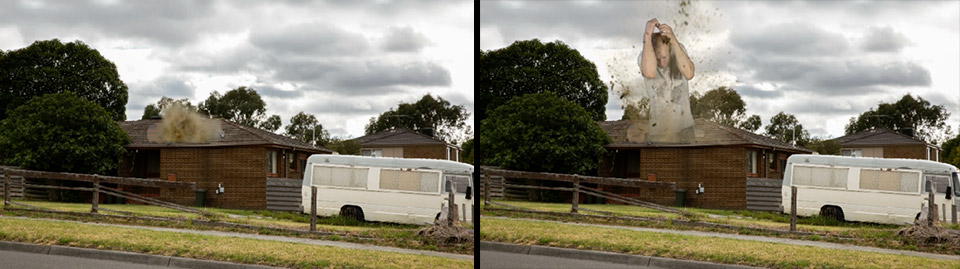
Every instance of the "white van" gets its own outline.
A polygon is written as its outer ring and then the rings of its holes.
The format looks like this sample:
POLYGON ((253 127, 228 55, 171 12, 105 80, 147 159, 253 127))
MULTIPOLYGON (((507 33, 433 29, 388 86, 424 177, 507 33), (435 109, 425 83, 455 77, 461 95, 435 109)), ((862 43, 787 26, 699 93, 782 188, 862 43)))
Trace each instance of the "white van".
POLYGON ((453 181, 455 188, 455 204, 460 212, 460 220, 471 221, 473 205, 472 165, 452 161, 428 159, 416 159, 339 155, 313 155, 307 160, 302 187, 302 208, 304 213, 310 214, 311 186, 317 186, 317 215, 323 216, 340 215, 361 220, 413 224, 422 225, 431 224, 439 217, 442 207, 447 205, 450 187, 446 185, 447 179, 453 181))
POLYGON ((816 155, 793 155, 788 158, 782 188, 782 208, 784 213, 790 214, 791 186, 797 186, 797 215, 802 216, 821 215, 842 220, 902 225, 912 223, 919 215, 921 206, 926 205, 931 187, 925 183, 929 180, 935 184, 935 201, 938 215, 945 216, 950 220, 951 205, 958 204, 955 198, 960 192, 957 188, 958 182, 958 169, 950 164, 923 160, 874 158, 816 155))

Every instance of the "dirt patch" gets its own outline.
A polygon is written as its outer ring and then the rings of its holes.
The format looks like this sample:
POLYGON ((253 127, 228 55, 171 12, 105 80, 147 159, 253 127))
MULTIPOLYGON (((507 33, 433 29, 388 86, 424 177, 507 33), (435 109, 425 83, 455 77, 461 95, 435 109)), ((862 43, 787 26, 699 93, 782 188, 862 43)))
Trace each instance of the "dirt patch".
POLYGON ((960 248, 960 231, 944 228, 939 226, 919 225, 913 225, 908 227, 900 229, 897 234, 903 238, 914 242, 919 246, 923 246, 927 247, 932 246, 945 246, 949 248, 957 249, 960 248))
POLYGON ((422 237, 434 241, 437 245, 444 246, 448 246, 464 244, 472 245, 474 241, 473 234, 470 230, 459 226, 439 225, 433 225, 419 230, 417 234, 422 237))

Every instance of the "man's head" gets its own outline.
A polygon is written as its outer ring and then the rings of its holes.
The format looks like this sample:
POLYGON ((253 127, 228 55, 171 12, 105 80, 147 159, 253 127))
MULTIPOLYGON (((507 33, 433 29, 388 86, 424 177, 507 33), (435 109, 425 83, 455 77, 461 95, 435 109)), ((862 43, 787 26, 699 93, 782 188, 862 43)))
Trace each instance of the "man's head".
POLYGON ((666 68, 671 62, 671 58, 670 47, 667 40, 669 40, 665 36, 661 36, 660 32, 651 34, 651 38, 656 58, 658 67, 662 68, 666 68))

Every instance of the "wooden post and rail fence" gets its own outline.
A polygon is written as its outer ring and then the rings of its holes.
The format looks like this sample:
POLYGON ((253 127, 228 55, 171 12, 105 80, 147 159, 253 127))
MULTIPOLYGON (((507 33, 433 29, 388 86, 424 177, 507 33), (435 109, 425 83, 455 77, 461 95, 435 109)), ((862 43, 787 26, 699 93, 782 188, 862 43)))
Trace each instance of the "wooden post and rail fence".
POLYGON ((100 193, 132 200, 152 205, 199 214, 205 216, 209 213, 189 207, 104 186, 101 183, 108 183, 129 186, 136 186, 160 188, 187 189, 195 190, 195 182, 178 182, 138 178, 106 176, 89 174, 38 171, 10 168, 2 168, 4 187, 4 206, 13 205, 28 207, 32 206, 11 201, 10 188, 12 184, 11 179, 16 177, 23 178, 54 179, 63 181, 84 182, 91 183, 93 187, 70 187, 30 184, 22 183, 23 188, 53 189, 75 191, 87 191, 92 192, 91 213, 98 213, 101 209, 99 205, 99 197, 100 193))
MULTIPOLYGON (((531 179, 541 181, 565 182, 571 183, 573 187, 552 187, 509 184, 504 183, 502 187, 507 188, 529 189, 572 192, 571 212, 576 213, 580 210, 579 201, 581 193, 624 203, 672 213, 684 213, 679 210, 666 206, 610 192, 588 187, 581 184, 587 183, 605 186, 613 186, 643 188, 668 189, 672 192, 676 188, 674 182, 661 182, 633 179, 587 176, 568 174, 564 174, 507 170, 491 167, 482 167, 482 181, 489 183, 492 177, 498 177, 520 179, 531 179)), ((491 184, 483 184, 484 204, 491 204, 491 184)))

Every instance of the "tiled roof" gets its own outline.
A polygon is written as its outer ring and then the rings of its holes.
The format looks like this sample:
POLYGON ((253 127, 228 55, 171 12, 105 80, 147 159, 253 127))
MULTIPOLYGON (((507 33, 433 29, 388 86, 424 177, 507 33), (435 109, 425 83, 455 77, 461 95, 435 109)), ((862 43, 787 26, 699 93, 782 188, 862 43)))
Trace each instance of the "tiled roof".
POLYGON ((930 143, 905 135, 889 129, 880 128, 882 129, 875 129, 867 130, 833 139, 836 141, 842 146, 870 146, 893 145, 926 145, 930 143))
POLYGON ((230 146, 253 145, 274 145, 294 148, 321 153, 331 153, 331 150, 320 147, 315 147, 307 143, 291 138, 275 134, 261 129, 244 126, 234 122, 222 119, 217 119, 223 132, 223 136, 218 140, 207 143, 171 143, 158 141, 151 132, 157 132, 157 127, 161 120, 157 119, 145 119, 147 120, 129 121, 118 122, 120 126, 130 137, 133 142, 124 146, 135 148, 191 147, 211 147, 230 146))
POLYGON ((629 141, 628 136, 628 132, 631 127, 631 122, 624 120, 599 122, 600 127, 611 138, 612 142, 604 147, 611 148, 632 148, 655 147, 682 147, 705 146, 732 145, 755 145, 800 152, 811 153, 812 151, 783 142, 779 140, 756 134, 741 129, 728 126, 702 119, 695 119, 694 131, 695 130, 694 140, 687 143, 661 143, 629 141))
POLYGON ((391 146, 414 145, 450 145, 446 142, 417 132, 412 130, 399 128, 383 131, 376 133, 353 139, 359 143, 362 147, 373 146, 391 146))

